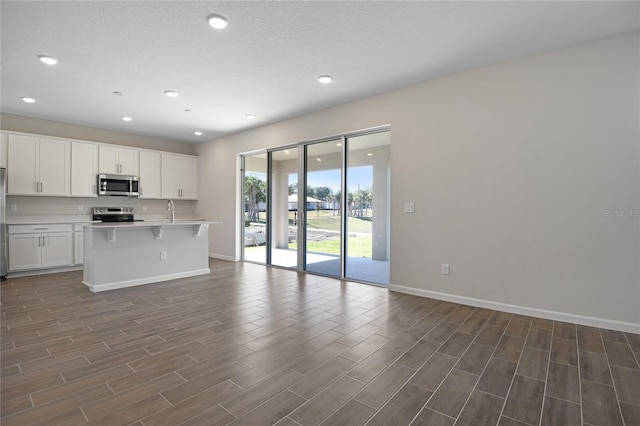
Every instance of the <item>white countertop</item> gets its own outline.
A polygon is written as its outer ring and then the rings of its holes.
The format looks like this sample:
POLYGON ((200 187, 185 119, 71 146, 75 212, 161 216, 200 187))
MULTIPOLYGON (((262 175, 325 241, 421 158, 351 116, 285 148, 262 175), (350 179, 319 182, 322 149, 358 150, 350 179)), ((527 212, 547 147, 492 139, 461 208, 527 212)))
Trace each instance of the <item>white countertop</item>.
MULTIPOLYGON (((7 216, 6 221, 6 225, 29 225, 52 224, 100 224, 103 222, 92 220, 90 216, 82 215, 48 215, 46 216, 19 216, 15 217, 7 216)), ((153 223, 157 224, 164 223, 169 223, 169 219, 162 219, 150 218, 140 222, 133 222, 146 224, 153 223)), ((212 224, 221 224, 221 222, 207 222, 206 220, 198 218, 190 218, 188 219, 176 219, 176 221, 181 223, 187 221, 202 223, 206 222, 212 224)), ((128 223, 123 224, 127 225, 128 223)))
POLYGON ((97 229, 104 228, 115 228, 119 229, 153 227, 171 227, 186 226, 201 225, 222 224, 222 222, 191 220, 176 220, 174 224, 167 220, 155 221, 131 222, 116 222, 94 223, 85 225, 86 228, 93 228, 97 229))

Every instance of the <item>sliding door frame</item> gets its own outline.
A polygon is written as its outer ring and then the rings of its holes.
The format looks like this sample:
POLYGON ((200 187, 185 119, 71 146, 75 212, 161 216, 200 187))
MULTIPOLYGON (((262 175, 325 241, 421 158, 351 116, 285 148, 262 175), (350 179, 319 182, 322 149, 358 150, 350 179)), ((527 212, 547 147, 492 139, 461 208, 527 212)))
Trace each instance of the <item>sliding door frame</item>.
MULTIPOLYGON (((340 276, 335 278, 345 279, 346 273, 347 250, 348 236, 344 234, 347 229, 347 197, 348 139, 356 137, 383 132, 392 130, 389 124, 352 132, 342 133, 337 135, 299 142, 262 150, 258 150, 241 154, 241 197, 240 201, 242 218, 241 237, 241 260, 245 262, 244 247, 244 199, 245 195, 244 182, 246 167, 245 161, 246 157, 263 153, 267 154, 267 180, 266 185, 267 191, 266 198, 267 202, 266 239, 266 255, 265 264, 269 266, 282 267, 272 264, 273 222, 273 190, 272 186, 273 158, 273 152, 288 149, 286 148, 297 149, 298 175, 297 220, 297 271, 306 273, 317 274, 306 270, 307 220, 306 208, 307 186, 307 150, 308 146, 330 141, 341 141, 341 190, 342 198, 340 204, 340 236, 341 240, 340 249, 340 276)), ((352 281, 359 281, 356 279, 348 278, 352 281)), ((365 282, 374 285, 381 284, 365 282)))

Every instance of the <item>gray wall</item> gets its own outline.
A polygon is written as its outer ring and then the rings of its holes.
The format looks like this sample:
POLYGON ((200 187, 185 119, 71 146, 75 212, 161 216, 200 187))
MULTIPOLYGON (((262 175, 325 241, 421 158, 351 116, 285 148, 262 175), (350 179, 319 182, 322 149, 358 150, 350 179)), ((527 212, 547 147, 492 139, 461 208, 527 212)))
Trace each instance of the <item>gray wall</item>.
POLYGON ((639 87, 639 33, 632 34, 563 49, 447 77, 212 141, 195 146, 201 158, 201 192, 195 215, 225 222, 211 229, 210 253, 223 258, 237 258, 239 253, 238 230, 240 225, 237 198, 239 191, 238 154, 382 125, 391 124, 391 288, 411 293, 598 325, 640 331, 640 222, 636 214, 640 208, 639 87), (415 214, 403 214, 403 202, 415 202, 415 214), (441 275, 441 263, 451 264, 451 275, 441 275))

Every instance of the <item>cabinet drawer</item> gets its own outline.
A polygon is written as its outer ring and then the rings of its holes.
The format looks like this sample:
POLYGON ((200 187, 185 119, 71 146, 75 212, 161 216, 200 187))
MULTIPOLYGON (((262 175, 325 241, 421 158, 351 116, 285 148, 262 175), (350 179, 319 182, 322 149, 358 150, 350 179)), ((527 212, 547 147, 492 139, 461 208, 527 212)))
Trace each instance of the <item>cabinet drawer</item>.
POLYGON ((8 233, 11 234, 39 233, 64 232, 70 232, 73 230, 73 226, 70 224, 36 224, 32 225, 8 225, 8 233))

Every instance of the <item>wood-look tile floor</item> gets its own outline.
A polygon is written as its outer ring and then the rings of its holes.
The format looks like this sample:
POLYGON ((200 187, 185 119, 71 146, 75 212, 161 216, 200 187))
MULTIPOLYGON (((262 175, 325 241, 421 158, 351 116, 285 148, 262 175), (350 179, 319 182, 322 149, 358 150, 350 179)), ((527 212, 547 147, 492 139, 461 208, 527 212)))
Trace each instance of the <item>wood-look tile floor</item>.
POLYGON ((382 288, 261 266, 215 260, 211 275, 94 294, 81 283, 81 272, 11 279, 1 284, 2 317, 1 332, 1 425, 211 425, 499 425, 640 425, 640 335, 631 334, 509 314, 391 292, 382 288))

